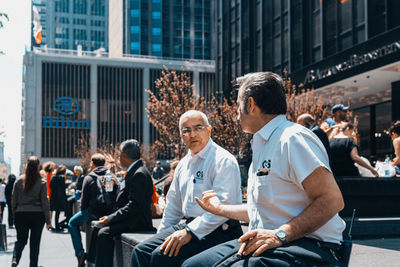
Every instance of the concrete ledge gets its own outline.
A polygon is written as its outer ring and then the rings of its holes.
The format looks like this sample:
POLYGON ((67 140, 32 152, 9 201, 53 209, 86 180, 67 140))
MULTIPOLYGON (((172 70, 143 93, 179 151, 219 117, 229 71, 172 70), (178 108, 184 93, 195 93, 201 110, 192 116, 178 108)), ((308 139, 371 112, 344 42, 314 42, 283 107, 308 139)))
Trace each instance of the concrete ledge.
MULTIPOLYGON (((354 239, 379 238, 389 237, 391 238, 400 237, 400 217, 391 217, 387 218, 383 217, 372 217, 370 218, 355 218, 353 225, 351 234, 354 239)), ((343 218, 346 222, 346 228, 344 232, 345 236, 347 236, 350 226, 351 218, 343 218)))

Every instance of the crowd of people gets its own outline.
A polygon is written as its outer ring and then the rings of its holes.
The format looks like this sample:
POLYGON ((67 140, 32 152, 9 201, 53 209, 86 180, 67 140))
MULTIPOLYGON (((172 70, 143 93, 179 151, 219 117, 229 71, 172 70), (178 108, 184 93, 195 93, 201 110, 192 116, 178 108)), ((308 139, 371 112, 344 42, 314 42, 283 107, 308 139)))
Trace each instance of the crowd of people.
MULTIPOLYGON (((376 170, 360 158, 354 133, 354 126, 346 120, 347 107, 338 104, 332 108, 333 117, 327 120, 319 127, 311 114, 302 114, 294 124, 286 119, 287 106, 282 77, 270 72, 251 73, 237 79, 238 89, 238 120, 243 131, 252 134, 252 162, 249 169, 247 193, 247 203, 242 203, 240 169, 235 156, 211 140, 212 128, 205 113, 195 110, 186 111, 180 118, 178 125, 181 138, 189 151, 180 161, 174 162, 167 176, 159 161, 151 174, 141 159, 140 143, 132 138, 121 143, 119 163, 124 170, 116 175, 106 167, 106 157, 100 153, 93 153, 86 176, 81 166, 75 166, 73 184, 67 182, 67 167, 50 162, 44 163, 42 169, 38 158, 34 156, 28 158, 24 175, 15 180, 15 176, 10 175, 6 186, 0 185, 0 202, 2 212, 6 201, 9 206, 9 227, 16 226, 17 240, 14 250, 12 265, 17 267, 30 232, 30 266, 37 266, 42 229, 45 224, 48 230, 61 231, 68 228, 79 266, 86 266, 87 260, 98 266, 113 266, 114 236, 127 232, 153 230, 154 206, 161 207, 162 218, 156 234, 133 248, 130 266, 309 266, 346 266, 342 249, 344 222, 337 214, 344 206, 343 198, 333 175, 358 175, 354 162, 369 169, 373 175, 377 175, 376 170), (93 229, 89 246, 84 249, 80 227, 90 223, 93 229), (158 201, 154 184, 164 180, 164 189, 158 201), (240 222, 247 222, 250 230, 243 234, 240 222), (74 187, 74 195, 67 196, 66 187, 74 187), (73 214, 73 206, 79 202, 80 210, 73 214), (53 212, 55 219, 55 229, 51 224, 53 212), (65 213, 65 220, 60 220, 61 212, 65 213)), ((394 122, 389 130, 395 149, 395 156, 391 164, 400 165, 400 122, 394 122)))
MULTIPOLYGON (((322 142, 328 154, 331 170, 335 176, 359 176, 376 177, 380 176, 376 167, 372 166, 369 160, 359 155, 359 144, 355 127, 348 119, 348 108, 341 103, 332 107, 332 118, 325 119, 322 124, 318 126, 313 116, 309 114, 302 114, 297 119, 297 123, 311 130, 322 142)), ((400 168, 399 170, 400 161, 398 156, 400 152, 400 138, 398 138, 400 133, 400 121, 394 121, 389 128, 388 133, 392 139, 395 152, 395 158, 388 162, 396 171, 396 175, 400 175, 400 168)))

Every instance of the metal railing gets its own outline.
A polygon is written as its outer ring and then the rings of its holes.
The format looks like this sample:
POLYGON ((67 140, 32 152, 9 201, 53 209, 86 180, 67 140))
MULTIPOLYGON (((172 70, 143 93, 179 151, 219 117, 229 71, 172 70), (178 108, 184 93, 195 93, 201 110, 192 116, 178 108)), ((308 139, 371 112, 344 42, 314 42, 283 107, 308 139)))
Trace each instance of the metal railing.
MULTIPOLYGON (((108 52, 104 51, 104 49, 99 49, 94 51, 72 50, 66 49, 50 48, 42 47, 40 50, 38 49, 32 52, 37 54, 60 55, 78 56, 87 57, 91 57, 108 58, 110 57, 108 52)), ((123 58, 140 59, 164 60, 175 61, 182 61, 196 64, 215 65, 215 60, 205 60, 186 58, 163 57, 159 56, 140 55, 134 54, 123 54, 123 58)))

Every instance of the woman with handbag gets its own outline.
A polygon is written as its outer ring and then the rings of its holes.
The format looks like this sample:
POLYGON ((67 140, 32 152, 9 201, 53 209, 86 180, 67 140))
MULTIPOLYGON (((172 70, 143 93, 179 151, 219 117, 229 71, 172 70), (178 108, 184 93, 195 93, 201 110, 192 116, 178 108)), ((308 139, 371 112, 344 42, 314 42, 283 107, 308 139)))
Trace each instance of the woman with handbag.
POLYGON ((24 248, 27 242, 30 231, 30 267, 37 267, 41 236, 45 222, 49 230, 51 227, 49 212, 49 204, 47 196, 47 191, 46 182, 40 175, 40 160, 35 156, 31 156, 28 160, 24 175, 17 179, 14 185, 12 196, 12 208, 15 219, 15 225, 17 233, 17 241, 14 248, 12 263, 12 266, 17 266, 20 260, 24 248))

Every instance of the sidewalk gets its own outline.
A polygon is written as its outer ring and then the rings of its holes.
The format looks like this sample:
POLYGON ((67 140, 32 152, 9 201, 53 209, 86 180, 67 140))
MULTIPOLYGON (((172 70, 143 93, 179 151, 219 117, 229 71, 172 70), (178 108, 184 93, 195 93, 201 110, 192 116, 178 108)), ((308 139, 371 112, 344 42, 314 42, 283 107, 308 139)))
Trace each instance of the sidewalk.
MULTIPOLYGON (((354 240, 352 253, 350 261, 350 267, 400 267, 400 238, 383 238, 381 239, 354 240)), ((48 267, 66 267, 77 266, 77 262, 75 256, 70 236, 66 230, 64 233, 58 233, 50 232, 44 229, 42 236, 39 258, 39 266, 48 267)), ((5 267, 11 266, 12 254, 16 237, 16 230, 7 228, 8 251, 4 252, 0 252, 0 266, 5 267)), ((19 266, 24 267, 29 265, 29 241, 24 250, 19 266)), ((82 239, 85 240, 85 234, 82 232, 82 239)), ((2 221, 6 222, 7 214, 2 221)))
MULTIPOLYGON (((50 232, 44 228, 43 230, 39 255, 38 266, 49 267, 72 267, 77 266, 77 261, 75 257, 71 239, 69 234, 66 229, 63 233, 50 232)), ((7 224, 7 236, 8 250, 5 252, 0 250, 0 267, 7 267, 11 266, 13 249, 14 249, 14 244, 16 240, 16 229, 9 229, 7 224)), ((24 249, 19 266, 24 267, 29 266, 29 239, 28 242, 24 249)), ((4 215, 3 223, 7 223, 8 214, 4 215)), ((85 240, 85 234, 82 232, 82 239, 85 240)))

